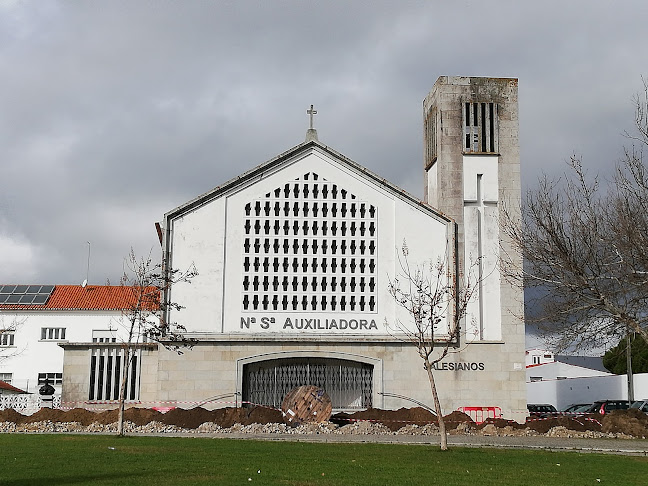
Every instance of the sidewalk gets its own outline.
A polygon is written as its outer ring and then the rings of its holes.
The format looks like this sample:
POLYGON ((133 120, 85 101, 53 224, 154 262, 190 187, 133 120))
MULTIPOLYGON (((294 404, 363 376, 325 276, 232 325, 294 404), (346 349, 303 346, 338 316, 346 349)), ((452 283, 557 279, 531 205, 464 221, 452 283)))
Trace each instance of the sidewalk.
MULTIPOLYGON (((509 449, 536 449, 560 451, 572 451, 586 453, 599 453, 648 456, 648 439, 582 439, 538 436, 512 437, 460 435, 448 435, 448 446, 461 447, 489 447, 509 449)), ((208 434, 178 434, 178 436, 204 437, 243 440, 257 440, 334 443, 383 443, 388 444, 439 445, 439 436, 381 435, 319 434, 254 434, 244 433, 208 434)), ((159 434, 166 436, 176 434, 159 434)))

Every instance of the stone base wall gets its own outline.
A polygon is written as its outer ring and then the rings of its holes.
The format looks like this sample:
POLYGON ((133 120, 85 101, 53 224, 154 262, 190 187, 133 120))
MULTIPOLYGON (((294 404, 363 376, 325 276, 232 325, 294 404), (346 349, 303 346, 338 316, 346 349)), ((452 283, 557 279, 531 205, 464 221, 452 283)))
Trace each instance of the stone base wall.
MULTIPOLYGON (((396 341, 349 343, 339 342, 282 342, 229 340, 209 341, 203 340, 181 355, 161 347, 156 351, 148 351, 143 354, 140 399, 142 405, 157 406, 176 405, 183 408, 200 405, 206 408, 213 408, 241 405, 243 364, 269 359, 297 357, 325 357, 352 360, 373 364, 373 407, 388 409, 408 408, 417 406, 416 402, 397 397, 406 397, 433 407, 430 385, 420 357, 410 343, 396 341)), ((499 407, 504 418, 523 422, 526 416, 526 390, 523 352, 511 352, 507 343, 479 343, 468 344, 460 352, 452 353, 440 363, 434 373, 444 413, 447 414, 460 407, 499 407)), ((66 351, 63 396, 63 402, 87 402, 89 348, 66 351)))

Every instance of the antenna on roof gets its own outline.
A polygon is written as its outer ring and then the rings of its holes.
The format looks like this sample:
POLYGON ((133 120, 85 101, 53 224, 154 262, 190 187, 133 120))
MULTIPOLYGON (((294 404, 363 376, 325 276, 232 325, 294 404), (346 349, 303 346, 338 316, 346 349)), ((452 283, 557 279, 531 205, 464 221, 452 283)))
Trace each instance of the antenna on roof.
POLYGON ((87 241, 88 248, 87 267, 86 274, 86 278, 81 285, 81 286, 85 288, 88 283, 89 276, 90 258, 90 253, 91 245, 89 241, 87 241))

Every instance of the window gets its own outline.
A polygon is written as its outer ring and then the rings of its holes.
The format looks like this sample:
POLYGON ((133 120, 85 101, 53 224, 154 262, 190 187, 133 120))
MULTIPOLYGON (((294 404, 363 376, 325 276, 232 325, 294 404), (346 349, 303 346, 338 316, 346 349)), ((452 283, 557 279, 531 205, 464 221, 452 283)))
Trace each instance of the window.
POLYGON ((533 363, 534 364, 540 364, 540 357, 538 356, 534 356, 532 357, 533 363))
POLYGON ((0 373, 0 381, 3 381, 9 384, 11 384, 12 380, 12 373, 0 373))
POLYGON ((537 382, 542 381, 542 377, 537 377, 531 376, 530 378, 530 382, 537 382))
POLYGON ((112 343, 116 342, 116 330, 92 330, 92 342, 99 343, 112 343))
POLYGON ((41 340, 65 340, 66 334, 66 328, 41 328, 41 340))
POLYGON ((436 131, 437 107, 433 106, 429 111, 425 119, 424 127, 426 138, 426 151, 425 156, 426 167, 432 164, 437 158, 437 148, 436 131))
POLYGON ((48 380, 49 384, 54 385, 62 385, 62 373, 38 373, 38 385, 44 385, 46 380, 48 380))
POLYGON ((132 358, 131 365, 126 371, 124 350, 115 346, 102 348, 98 347, 93 347, 90 362, 90 384, 88 396, 89 400, 115 400, 119 399, 121 383, 124 376, 124 372, 127 371, 125 396, 126 400, 139 400, 141 349, 136 349, 132 358))
POLYGON ((494 103, 466 102, 464 105, 463 115, 464 121, 464 152, 471 153, 494 153, 498 151, 498 126, 497 122, 498 112, 498 105, 494 103))
POLYGON ((14 332, 12 331, 0 331, 0 346, 14 346, 14 332))
POLYGON ((241 307, 242 311, 260 311, 317 312, 344 311, 375 313, 378 290, 377 249, 377 208, 369 202, 361 200, 345 189, 312 173, 307 173, 300 179, 292 180, 268 193, 262 198, 248 202, 245 208, 242 247, 243 278, 241 282, 242 298, 241 307))

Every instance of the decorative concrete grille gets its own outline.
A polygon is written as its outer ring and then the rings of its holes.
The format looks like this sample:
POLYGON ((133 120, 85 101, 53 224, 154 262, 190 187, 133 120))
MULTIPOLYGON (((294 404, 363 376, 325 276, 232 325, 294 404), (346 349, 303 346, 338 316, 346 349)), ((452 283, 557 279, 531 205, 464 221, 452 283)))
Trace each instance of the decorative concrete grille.
POLYGON ((243 253, 242 310, 247 311, 339 311, 376 312, 377 262, 377 220, 376 207, 358 199, 348 191, 314 173, 306 173, 301 180, 297 179, 277 188, 260 199, 249 202, 245 207, 243 253))
MULTIPOLYGON (((44 402, 41 397, 41 396, 36 393, 27 393, 29 394, 0 395, 0 410, 11 409, 15 410, 25 415, 30 415, 38 411, 44 406, 44 402)), ((61 408, 61 394, 55 394, 52 397, 51 407, 56 408, 61 408)))
POLYGON ((498 107, 497 103, 467 102, 464 105, 463 116, 464 124, 464 151, 471 153, 477 152, 482 153, 494 153, 498 152, 498 125, 497 121, 498 113, 498 107))
POLYGON ((324 389, 332 400, 333 409, 364 409, 372 406, 373 366, 369 364, 333 358, 285 358, 253 363, 244 366, 243 400, 265 406, 280 408, 284 396, 294 388, 303 385, 313 385, 324 389))
MULTIPOLYGON (((122 347, 101 347, 92 349, 90 368, 90 379, 89 400, 118 400, 124 371, 125 351, 122 347)), ((141 350, 132 350, 133 355, 131 365, 128 371, 125 394, 126 400, 139 400, 141 350)))

